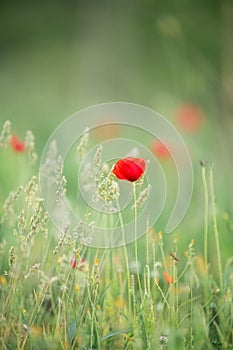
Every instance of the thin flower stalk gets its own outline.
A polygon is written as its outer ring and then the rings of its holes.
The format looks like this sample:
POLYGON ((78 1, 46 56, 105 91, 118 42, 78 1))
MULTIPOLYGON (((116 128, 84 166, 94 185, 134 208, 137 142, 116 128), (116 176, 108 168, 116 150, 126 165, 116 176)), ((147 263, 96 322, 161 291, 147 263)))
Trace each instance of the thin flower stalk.
POLYGON ((206 175, 206 168, 204 163, 202 162, 201 161, 202 169, 202 178, 204 194, 204 259, 206 272, 208 269, 208 230, 209 212, 209 206, 208 189, 206 175))
POLYGON ((161 231, 160 230, 158 234, 159 238, 159 244, 160 250, 162 257, 163 264, 166 271, 167 271, 167 265, 166 261, 165 256, 163 245, 163 236, 161 231))
POLYGON ((130 284, 130 278, 129 261, 127 249, 125 237, 125 233, 124 224, 118 198, 116 201, 118 213, 121 228, 122 236, 123 249, 125 258, 126 269, 127 279, 128 300, 129 304, 129 309, 131 312, 131 298, 130 289, 131 291, 130 284))
POLYGON ((137 232, 137 202, 136 187, 135 183, 133 183, 133 187, 134 207, 134 242, 135 254, 136 268, 136 272, 139 289, 141 301, 142 301, 142 289, 139 272, 138 257, 138 248, 137 239, 138 241, 137 232))
POLYGON ((214 169, 210 168, 210 185, 211 195, 212 213, 213 225, 214 231, 216 248, 217 262, 219 278, 220 287, 222 290, 223 285, 222 272, 222 267, 221 256, 219 238, 219 234, 217 225, 216 210, 215 200, 214 185, 213 174, 213 170, 214 169))

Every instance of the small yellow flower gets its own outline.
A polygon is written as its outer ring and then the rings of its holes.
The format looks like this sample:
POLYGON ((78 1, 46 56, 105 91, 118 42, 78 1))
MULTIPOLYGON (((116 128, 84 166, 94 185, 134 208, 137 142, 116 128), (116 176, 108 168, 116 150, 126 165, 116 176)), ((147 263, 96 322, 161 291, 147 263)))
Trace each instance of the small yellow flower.
POLYGON ((95 266, 98 266, 99 264, 99 259, 97 258, 95 258, 94 263, 95 266))
POLYGON ((189 245, 189 249, 190 248, 194 245, 194 239, 192 239, 189 245))
POLYGON ((42 328, 39 326, 33 326, 30 328, 33 334, 37 336, 41 334, 42 334, 42 328))
POLYGON ((124 307, 126 304, 125 300, 122 298, 117 298, 115 302, 115 306, 118 308, 124 308, 124 307))
POLYGON ((218 295, 220 291, 220 289, 216 288, 215 288, 213 292, 215 295, 218 295))
POLYGON ((1 275, 0 278, 0 284, 5 285, 7 282, 6 278, 4 277, 6 276, 1 275))
POLYGON ((153 244, 158 242, 159 236, 158 238, 158 234, 155 233, 153 229, 153 232, 151 236, 151 237, 153 244))
POLYGON ((76 284, 75 287, 75 291, 78 292, 80 291, 78 284, 76 284))
POLYGON ((26 309, 23 309, 23 313, 24 315, 28 312, 27 311, 26 309))
POLYGON ((160 240, 162 240, 162 231, 159 231, 158 234, 160 240))

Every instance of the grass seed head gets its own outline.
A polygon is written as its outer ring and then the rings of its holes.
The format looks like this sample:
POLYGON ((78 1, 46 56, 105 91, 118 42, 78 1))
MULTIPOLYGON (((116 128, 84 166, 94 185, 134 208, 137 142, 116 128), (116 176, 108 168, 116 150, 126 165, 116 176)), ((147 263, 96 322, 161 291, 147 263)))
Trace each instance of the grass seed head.
POLYGON ((11 122, 7 120, 4 124, 0 135, 0 148, 6 148, 8 144, 8 139, 11 132, 11 122))
POLYGON ((11 246, 9 250, 9 256, 8 260, 9 266, 10 267, 12 268, 15 264, 16 260, 16 254, 14 246, 11 246))
POLYGON ((80 142, 77 147, 77 152, 80 160, 82 160, 85 154, 89 139, 89 128, 86 128, 84 131, 84 133, 80 141, 80 142))
POLYGON ((33 134, 32 131, 28 130, 26 133, 25 139, 25 143, 27 151, 28 159, 30 164, 33 165, 36 161, 38 157, 35 151, 35 139, 33 134))

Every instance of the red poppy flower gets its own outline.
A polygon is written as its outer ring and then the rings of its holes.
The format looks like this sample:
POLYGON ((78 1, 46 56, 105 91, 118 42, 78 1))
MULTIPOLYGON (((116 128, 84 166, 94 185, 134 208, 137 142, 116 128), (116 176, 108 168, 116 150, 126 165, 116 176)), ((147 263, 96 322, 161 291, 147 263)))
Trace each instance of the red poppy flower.
POLYGON ((80 259, 78 266, 78 269, 81 270, 85 267, 86 263, 85 259, 81 258, 83 259, 80 259))
POLYGON ((70 265, 73 269, 77 269, 76 268, 80 270, 82 270, 84 268, 85 264, 85 260, 83 258, 78 261, 77 260, 75 255, 74 254, 70 260, 70 265))
POLYGON ((126 180, 132 182, 137 181, 145 171, 146 167, 146 162, 143 158, 126 157, 126 158, 119 160, 115 165, 113 171, 117 178, 121 180, 126 180))
POLYGON ((73 258, 70 259, 70 265, 73 269, 77 268, 78 263, 76 259, 76 256, 75 255, 71 257, 73 258))
POLYGON ((153 141, 150 148, 152 152, 156 157, 164 159, 170 158, 171 156, 169 151, 165 144, 158 140, 153 141))
POLYGON ((183 130, 187 132, 194 132, 199 130, 202 125, 204 120, 203 115, 199 107, 191 104, 185 104, 178 109, 176 113, 176 120, 179 127, 183 130))
POLYGON ((9 141, 12 149, 16 152, 21 153, 25 152, 26 148, 26 146, 24 142, 19 140, 18 136, 16 135, 11 135, 10 139, 9 141))

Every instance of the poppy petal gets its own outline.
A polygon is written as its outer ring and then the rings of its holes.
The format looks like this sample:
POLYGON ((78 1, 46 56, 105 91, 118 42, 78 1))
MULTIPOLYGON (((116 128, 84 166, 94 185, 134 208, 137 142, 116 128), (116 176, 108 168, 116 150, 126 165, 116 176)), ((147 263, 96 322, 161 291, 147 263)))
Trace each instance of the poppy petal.
POLYGON ((132 182, 137 181, 145 171, 146 167, 146 162, 143 158, 126 157, 126 158, 119 160, 115 165, 113 171, 117 178, 121 180, 126 180, 132 182))

